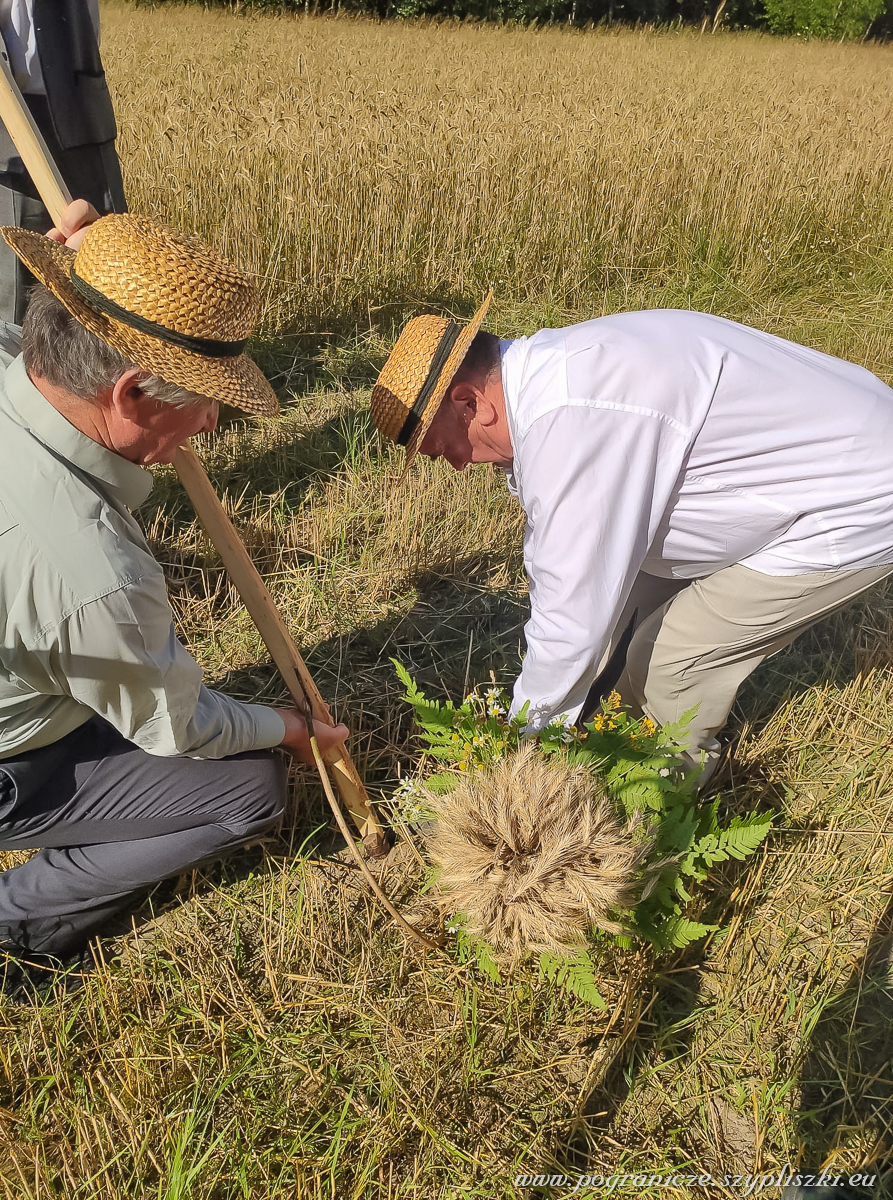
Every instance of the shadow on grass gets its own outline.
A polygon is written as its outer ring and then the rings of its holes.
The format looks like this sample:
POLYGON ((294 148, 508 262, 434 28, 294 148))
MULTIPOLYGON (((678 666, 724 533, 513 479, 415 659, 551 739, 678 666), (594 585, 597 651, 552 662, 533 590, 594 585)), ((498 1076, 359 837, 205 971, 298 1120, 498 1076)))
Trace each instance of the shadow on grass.
MULTIPOLYGON (((393 789, 402 766, 415 759, 411 708, 400 703, 401 687, 389 658, 398 658, 433 697, 460 699, 470 684, 489 679, 491 671, 503 682, 515 672, 526 603, 515 594, 490 590, 486 580, 504 565, 501 559, 481 554, 423 569, 404 578, 399 587, 416 587, 419 596, 410 611, 301 649, 308 669, 335 717, 352 727, 349 751, 370 792, 393 789)), ((267 852, 274 857, 304 853, 326 854, 341 847, 340 836, 329 828, 331 816, 312 768, 297 768, 290 779, 290 800, 280 832, 265 842, 267 852)), ((204 679, 207 686, 244 701, 274 705, 290 704, 288 694, 274 664, 263 662, 204 679)), ((190 894, 199 895, 264 869, 265 852, 256 847, 236 851, 226 858, 205 866, 190 884, 190 894)), ((141 909, 134 915, 137 926, 177 902, 181 890, 175 879, 161 883, 153 893, 150 909, 141 909)))
MULTIPOLYGON (((520 646, 528 610, 526 599, 511 591, 491 588, 488 580, 505 570, 506 556, 481 553, 418 569, 393 582, 396 592, 415 590, 418 595, 410 610, 300 649, 310 672, 337 719, 346 721, 352 727, 355 761, 371 787, 395 782, 398 763, 418 753, 412 745, 412 709, 399 701, 403 690, 390 659, 396 658, 413 674, 421 688, 434 698, 460 700, 470 686, 496 678, 500 684, 508 684, 518 669, 520 646)), ((281 679, 272 663, 261 663, 205 682, 238 698, 267 704, 288 701, 281 679)))
MULTIPOLYGON (((403 326, 414 316, 425 314, 449 317, 459 322, 469 321, 479 306, 481 294, 444 287, 428 289, 424 294, 408 299, 401 286, 376 296, 376 302, 338 314, 302 314, 302 329, 254 336, 249 347, 249 352, 282 398, 297 397, 323 389, 371 388, 403 326)), ((539 322, 532 318, 526 324, 537 327, 539 322)))
MULTIPOLYGON (((478 555, 423 568, 394 581, 395 592, 413 588, 419 595, 411 610, 317 644, 305 652, 309 668, 325 696, 353 727, 352 755, 369 787, 392 787, 400 762, 416 756, 411 743, 411 712, 399 703, 400 688, 388 658, 401 660, 430 696, 461 698, 470 683, 484 682, 492 671, 500 683, 509 683, 517 668, 527 599, 490 585, 508 556, 478 555)), ((701 974, 710 946, 663 959, 645 987, 637 1021, 624 1032, 600 1074, 578 1102, 576 1118, 553 1142, 549 1154, 559 1170, 586 1171, 629 1098, 630 1092, 661 1063, 688 1056, 700 1012, 708 1001, 701 993, 701 974)), ((882 1030, 893 1014, 887 985, 873 984, 874 938, 861 969, 823 1017, 803 1072, 804 1101, 803 1142, 818 1162, 833 1148, 835 1129, 872 1119, 873 1102, 882 1110, 886 1100, 878 1098, 893 1046, 882 1030), (834 1062, 847 1021, 851 1038, 866 1036, 864 1056, 859 1062, 856 1082, 834 1083, 834 1062), (827 1092, 829 1078, 838 1094, 827 1092)), ((845 686, 867 658, 877 659, 877 641, 866 651, 873 627, 890 624, 874 617, 893 607, 893 590, 882 583, 841 613, 827 618, 762 667, 743 688, 737 713, 759 730, 785 700, 823 683, 845 686)), ((341 464, 370 433, 365 412, 347 412, 235 466, 225 464, 209 471, 218 489, 258 496, 288 484, 283 503, 297 508, 314 479, 340 469, 341 464)), ((757 805, 785 810, 785 790, 757 765, 749 765, 734 781, 727 805, 737 812, 757 805)), ((241 698, 273 703, 285 698, 274 667, 262 664, 209 682, 241 698)), ((701 920, 723 924, 734 894, 752 864, 733 864, 712 879, 701 920)), ((322 801, 291 807, 289 822, 272 853, 280 853, 328 820, 322 801)), ((261 862, 259 856, 215 868, 208 880, 224 880, 261 862)), ((729 1133, 727 1162, 732 1166, 752 1148, 736 1144, 729 1133)), ((752 896, 734 909, 740 916, 756 900, 752 896)))
MULTIPOLYGON (((345 409, 316 426, 299 428, 283 423, 277 432, 275 443, 255 452, 249 443, 240 445, 237 462, 228 450, 212 440, 208 443, 211 453, 203 453, 203 464, 216 492, 240 498, 240 504, 249 506, 256 498, 275 496, 277 505, 289 512, 296 512, 303 503, 308 490, 316 480, 333 475, 355 462, 375 462, 384 456, 367 409, 345 409)), ((172 468, 156 475, 152 495, 137 513, 144 527, 150 528, 157 513, 163 514, 166 520, 165 538, 185 532, 196 519, 193 506, 172 468)), ((163 556, 163 544, 155 548, 163 556)))
POLYGON ((652 975, 650 994, 643 997, 636 1025, 621 1032, 619 1044, 593 1088, 581 1098, 576 1119, 571 1125, 565 1138, 559 1138, 551 1148, 552 1159, 564 1169, 583 1174, 591 1172, 592 1165, 604 1163, 604 1139, 636 1084, 638 1077, 662 1058, 677 1058, 688 1053, 699 1006, 699 974, 704 958, 703 946, 694 946, 681 954, 664 958, 652 975))
MULTIPOLYGON (((870 1194, 879 1198, 893 1196, 893 902, 891 898, 844 989, 828 1003, 815 1028, 801 1072, 801 1107, 799 1115, 799 1134, 803 1147, 803 1169, 818 1172, 825 1163, 833 1162, 835 1150, 845 1135, 861 1134, 873 1149, 867 1161, 853 1169, 864 1175, 878 1175, 870 1194)), ((852 1194, 867 1194, 863 1188, 852 1194)))
MULTIPOLYGON (((716 947, 709 938, 674 954, 667 952, 658 958, 641 999, 636 1021, 620 1032, 614 1051, 604 1059, 604 1068, 591 1089, 579 1100, 576 1117, 550 1147, 550 1157, 557 1170, 580 1175, 624 1173, 649 1174, 639 1159, 634 1167, 626 1161, 622 1146, 610 1138, 617 1135, 616 1123, 632 1093, 664 1064, 675 1064, 689 1056, 703 1011, 713 1000, 702 988, 702 972, 708 970, 716 947), (617 1148, 613 1159, 605 1150, 606 1139, 617 1148)), ((716 870, 702 899, 703 907, 693 916, 702 923, 719 926, 720 936, 733 916, 743 923, 759 902, 758 893, 746 888, 746 880, 758 866, 755 860, 728 862, 716 870)), ((729 1170, 751 1171, 753 1146, 749 1127, 743 1139, 735 1114, 717 1112, 717 1134, 725 1142, 719 1149, 729 1170)), ((654 1171, 685 1170, 686 1162, 700 1175, 701 1147, 694 1143, 687 1145, 684 1137, 678 1141, 672 1163, 647 1163, 654 1171)))
MULTIPOLYGON (((864 1131, 877 1150, 862 1171, 879 1173, 877 1196, 893 1194, 893 917, 892 901, 848 985, 831 1003, 816 1030, 802 1074, 804 1110, 800 1120, 804 1172, 822 1166, 849 1132, 864 1131)), ((636 1025, 625 1032, 600 1078, 579 1104, 577 1121, 551 1147, 554 1169, 586 1174, 603 1168, 607 1156, 611 1170, 623 1171, 625 1160, 617 1124, 638 1085, 666 1065, 689 1056, 700 1014, 712 999, 701 991, 701 969, 709 970, 714 947, 710 943, 658 961, 636 1025), (605 1140, 618 1146, 613 1164, 605 1153, 605 1140)), ((781 704, 800 693, 821 685, 847 686, 862 668, 890 660, 890 648, 886 643, 893 588, 881 583, 849 607, 821 622, 749 680, 738 704, 738 717, 761 730, 781 704)), ((788 791, 769 762, 733 762, 720 790, 726 815, 767 808, 785 817, 789 801, 788 791)), ((760 893, 743 885, 757 863, 727 863, 721 871, 714 871, 697 920, 726 926, 732 913, 742 925, 760 905, 760 893)), ((752 1125, 730 1113, 718 1113, 713 1134, 725 1144, 719 1147, 730 1170, 752 1171, 755 1148, 752 1125)), ((793 852, 798 840, 810 838, 809 827, 798 828, 787 821, 785 847, 793 852)), ((681 1135, 677 1152, 698 1163, 699 1147, 681 1135)))

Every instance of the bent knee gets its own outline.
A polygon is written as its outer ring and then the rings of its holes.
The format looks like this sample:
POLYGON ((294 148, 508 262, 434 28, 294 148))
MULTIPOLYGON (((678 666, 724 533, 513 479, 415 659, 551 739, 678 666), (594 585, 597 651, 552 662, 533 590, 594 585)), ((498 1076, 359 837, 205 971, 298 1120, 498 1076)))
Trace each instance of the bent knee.
POLYGON ((264 750, 239 757, 240 773, 243 777, 238 804, 224 822, 227 827, 241 836, 250 837, 264 832, 280 819, 285 809, 287 771, 284 757, 278 750, 264 750))

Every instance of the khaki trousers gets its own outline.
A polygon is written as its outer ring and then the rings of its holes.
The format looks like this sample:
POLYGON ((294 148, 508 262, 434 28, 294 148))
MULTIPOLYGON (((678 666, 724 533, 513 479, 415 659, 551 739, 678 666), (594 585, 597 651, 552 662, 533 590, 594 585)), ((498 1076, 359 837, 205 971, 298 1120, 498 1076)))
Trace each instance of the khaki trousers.
POLYGON ((659 724, 676 721, 689 709, 697 709, 689 730, 688 755, 693 765, 700 762, 702 750, 706 755, 702 786, 716 766, 719 748, 715 735, 725 724, 741 683, 769 656, 790 644, 799 634, 893 572, 893 564, 869 568, 782 576, 769 576, 735 564, 700 580, 671 580, 640 573, 617 628, 619 637, 638 608, 637 625, 617 688, 623 700, 635 713, 648 715, 659 724))

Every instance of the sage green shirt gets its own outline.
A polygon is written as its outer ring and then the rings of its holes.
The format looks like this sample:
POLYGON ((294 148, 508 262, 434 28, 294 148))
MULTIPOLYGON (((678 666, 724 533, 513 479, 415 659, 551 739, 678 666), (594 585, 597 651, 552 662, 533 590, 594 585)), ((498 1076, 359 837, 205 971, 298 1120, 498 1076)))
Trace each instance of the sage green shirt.
POLYGON ((72 426, 37 390, 27 376, 22 359, 0 352, 0 760, 55 742, 98 713, 126 738, 153 755, 216 758, 279 744, 285 733, 283 720, 271 708, 243 703, 203 687, 201 669, 175 636, 163 574, 130 511, 144 502, 153 487, 151 474, 92 440, 72 426))

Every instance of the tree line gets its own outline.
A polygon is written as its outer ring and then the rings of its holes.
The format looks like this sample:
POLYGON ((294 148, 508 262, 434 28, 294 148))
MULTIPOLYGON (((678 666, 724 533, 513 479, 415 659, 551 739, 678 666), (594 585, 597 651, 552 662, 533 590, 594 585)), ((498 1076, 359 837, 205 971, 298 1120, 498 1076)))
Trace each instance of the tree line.
MULTIPOLYGON (((712 31, 720 28, 757 30, 781 35, 838 40, 887 40, 893 37, 893 0, 216 0, 217 5, 243 11, 322 13, 331 11, 365 13, 383 19, 417 19, 478 20, 495 23, 599 25, 693 26, 712 31)), ((215 0, 194 0, 206 6, 215 0)), ((139 4, 160 0, 135 0, 139 4)))

